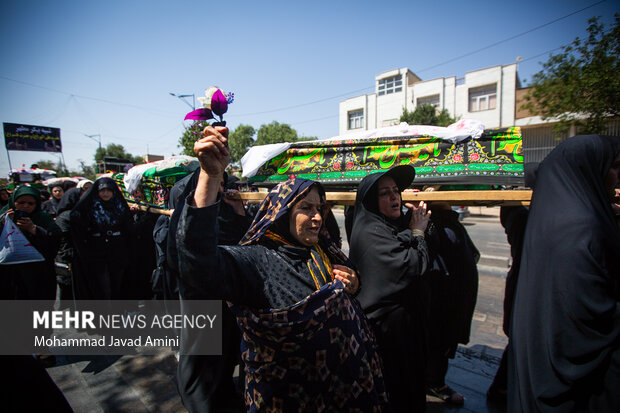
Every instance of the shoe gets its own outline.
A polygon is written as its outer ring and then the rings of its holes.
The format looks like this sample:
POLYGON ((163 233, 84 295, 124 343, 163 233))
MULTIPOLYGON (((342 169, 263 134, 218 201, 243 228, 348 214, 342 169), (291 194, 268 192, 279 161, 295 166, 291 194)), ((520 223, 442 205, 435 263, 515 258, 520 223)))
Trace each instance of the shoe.
POLYGON ((455 391, 447 385, 440 387, 431 387, 426 389, 426 394, 436 397, 447 403, 454 404, 459 406, 464 404, 464 397, 459 393, 455 391))

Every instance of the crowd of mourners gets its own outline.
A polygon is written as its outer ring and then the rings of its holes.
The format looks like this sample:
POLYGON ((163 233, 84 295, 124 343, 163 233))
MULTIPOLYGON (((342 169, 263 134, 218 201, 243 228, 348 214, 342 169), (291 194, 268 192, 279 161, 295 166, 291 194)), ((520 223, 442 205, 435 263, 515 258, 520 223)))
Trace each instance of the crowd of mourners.
MULTIPOLYGON (((42 262, 0 266, 1 299, 56 299, 86 299, 185 300, 224 300, 222 356, 179 355, 177 384, 184 406, 191 412, 425 412, 427 394, 459 407, 465 398, 445 383, 449 359, 454 358, 459 343, 468 344, 477 293, 479 251, 448 203, 402 203, 402 193, 415 187, 415 169, 407 164, 365 177, 358 186, 355 205, 345 209, 345 225, 350 255, 342 253, 342 238, 322 184, 307 179, 291 179, 275 186, 257 208, 230 195, 238 189, 238 179, 225 173, 229 160, 226 127, 207 127, 194 149, 201 167, 171 188, 168 205, 172 216, 157 215, 130 208, 112 178, 83 181, 71 190, 60 185, 50 188, 51 198, 43 202, 39 191, 29 186, 20 186, 10 195, 0 190, 3 217, 8 215, 46 260, 42 262), (237 381, 232 377, 236 366, 240 367, 237 381)), ((620 412, 620 236, 616 188, 620 179, 620 138, 591 135, 570 138, 559 145, 537 167, 527 168, 526 184, 534 189, 530 207, 501 207, 501 217, 514 261, 507 277, 504 305, 504 330, 510 341, 487 397, 512 412, 620 412)), ((212 337, 182 332, 184 343, 195 343, 212 337)), ((54 364, 40 355, 42 363, 54 364)))

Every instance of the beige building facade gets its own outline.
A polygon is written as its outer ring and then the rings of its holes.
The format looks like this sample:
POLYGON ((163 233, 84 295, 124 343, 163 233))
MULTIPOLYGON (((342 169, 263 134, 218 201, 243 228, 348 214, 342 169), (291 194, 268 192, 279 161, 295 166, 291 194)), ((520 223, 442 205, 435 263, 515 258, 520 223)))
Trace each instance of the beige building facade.
MULTIPOLYGON (((561 136, 552 131, 553 120, 544 120, 538 116, 534 116, 521 108, 529 88, 523 88, 519 79, 516 64, 501 65, 467 72, 463 78, 447 77, 424 81, 407 68, 394 69, 375 76, 375 93, 358 96, 341 101, 339 105, 339 136, 398 124, 404 109, 411 112, 419 105, 427 103, 435 106, 439 112, 445 108, 452 117, 463 119, 476 119, 483 123, 487 129, 494 128, 520 126, 522 130, 525 162, 540 161, 554 147, 565 138, 577 134, 573 130, 561 136)), ((620 121, 611 121, 607 133, 611 135, 620 135, 620 121)))
POLYGON ((516 64, 497 66, 466 73, 464 78, 448 77, 424 81, 407 68, 396 69, 379 74, 375 79, 375 93, 358 96, 340 102, 340 120, 339 129, 340 135, 397 124, 404 108, 411 112, 420 104, 431 103, 439 110, 447 109, 450 114, 455 117, 476 119, 484 123, 487 128, 514 126, 516 113, 515 102, 516 91, 521 87, 517 72, 516 64))

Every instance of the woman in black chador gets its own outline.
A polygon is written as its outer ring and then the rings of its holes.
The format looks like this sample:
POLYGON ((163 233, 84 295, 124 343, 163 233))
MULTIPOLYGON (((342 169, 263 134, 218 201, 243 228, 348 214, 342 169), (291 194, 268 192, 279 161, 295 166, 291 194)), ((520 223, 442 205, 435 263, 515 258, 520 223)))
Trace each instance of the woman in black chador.
POLYGON ((74 273, 74 287, 76 299, 118 299, 127 298, 122 293, 125 279, 128 275, 132 231, 130 210, 115 182, 109 178, 99 178, 72 210, 70 215, 71 223, 71 234, 75 247, 75 255, 77 259, 74 263, 79 267, 74 273))
POLYGON ((310 180, 296 179, 280 183, 266 197, 240 246, 218 246, 217 217, 220 205, 218 193, 223 172, 229 161, 225 127, 206 127, 203 138, 195 144, 194 149, 200 161, 201 169, 195 191, 189 194, 181 211, 176 235, 182 298, 187 291, 197 297, 207 297, 227 300, 242 332, 241 352, 245 367, 245 400, 248 411, 357 411, 382 412, 386 402, 380 363, 365 317, 351 296, 358 288, 356 273, 346 265, 347 259, 322 232, 325 195, 321 185, 310 180))
POLYGON ((0 295, 1 299, 48 300, 54 300, 56 296, 56 288, 54 262, 59 246, 61 233, 51 217, 41 209, 41 201, 39 191, 31 186, 20 186, 14 192, 6 205, 0 212, 0 223, 4 225, 5 217, 9 217, 33 246, 45 259, 44 261, 5 265, 0 266, 0 295))
POLYGON ((620 233, 612 212, 611 197, 620 177, 620 138, 590 135, 570 138, 556 147, 539 166, 527 224, 510 331, 512 349, 508 361, 508 412, 620 412, 620 233))
POLYGON ((58 213, 58 208, 65 192, 62 185, 58 184, 49 187, 51 194, 51 198, 42 204, 42 210, 55 219, 58 213))
POLYGON ((81 193, 79 188, 70 188, 63 196, 58 206, 55 222, 62 232, 60 247, 56 259, 56 277, 59 288, 60 296, 60 300, 73 300, 73 295, 72 272, 75 268, 73 262, 75 257, 74 252, 74 245, 71 238, 70 217, 71 211, 79 201, 81 193))
POLYGON ((478 273, 476 264, 480 255, 464 226, 459 222, 458 213, 452 210, 448 203, 434 202, 430 205, 432 213, 431 221, 427 230, 427 240, 432 264, 425 275, 430 290, 429 321, 429 353, 426 378, 427 393, 450 403, 459 405, 464 403, 463 396, 449 387, 445 382, 449 359, 454 357, 459 343, 467 344, 469 340, 471 324, 477 297, 478 285, 478 273))
POLYGON ((425 361, 426 357, 425 292, 422 281, 422 275, 427 268, 428 254, 424 234, 430 216, 423 202, 418 209, 407 203, 412 213, 403 216, 401 209, 401 192, 409 186, 415 177, 414 167, 409 166, 398 166, 386 172, 369 175, 362 180, 357 193, 350 247, 351 259, 357 267, 363 287, 357 297, 374 328, 380 353, 383 360, 386 385, 391 406, 394 412, 420 412, 425 410, 425 361))
MULTIPOLYGON (((240 361, 240 335, 235 318, 229 308, 223 308, 222 319, 222 355, 204 355, 180 354, 177 372, 177 387, 183 403, 190 413, 212 412, 221 410, 233 413, 239 410, 243 411, 244 402, 236 390, 233 375, 235 367, 240 361)), ((159 273, 162 279, 160 283, 164 297, 178 299, 180 289, 182 299, 190 299, 209 298, 204 292, 185 287, 184 279, 178 278, 178 257, 175 237, 168 238, 168 232, 175 234, 180 213, 176 213, 167 222, 158 221, 159 226, 154 232, 154 236, 160 250, 169 252, 169 257, 160 257, 161 266, 159 273)), ((218 245, 237 245, 251 225, 251 219, 247 217, 240 200, 231 200, 223 192, 228 176, 224 172, 224 183, 221 189, 221 201, 218 217, 218 245)), ((188 194, 196 189, 200 168, 193 173, 175 184, 170 193, 169 208, 182 210, 188 194)), ((192 334, 183 330, 181 337, 183 343, 189 341, 197 344, 204 341, 213 340, 209 333, 202 331, 192 334)), ((243 367, 241 363, 239 379, 243 377, 243 367)), ((185 300, 184 309, 192 304, 185 300)))

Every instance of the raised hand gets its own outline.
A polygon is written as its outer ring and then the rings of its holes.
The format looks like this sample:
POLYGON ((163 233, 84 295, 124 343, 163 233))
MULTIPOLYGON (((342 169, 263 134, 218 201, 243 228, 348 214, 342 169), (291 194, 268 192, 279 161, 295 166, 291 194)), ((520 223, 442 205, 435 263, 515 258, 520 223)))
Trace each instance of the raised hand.
POLYGON ((336 264, 333 267, 334 278, 340 280, 344 284, 345 288, 345 292, 351 294, 355 294, 359 287, 359 281, 356 272, 352 269, 348 267, 336 264))
POLYGON ((405 203, 406 207, 412 210, 412 214, 409 226, 410 230, 418 230, 425 231, 427 227, 431 214, 430 210, 427 211, 427 204, 422 201, 421 200, 417 207, 410 203, 405 203))
POLYGON ((230 152, 227 144, 228 130, 226 127, 216 126, 217 127, 207 126, 203 132, 203 137, 194 143, 194 151, 200 163, 201 168, 207 175, 217 177, 221 176, 228 165, 230 158, 230 152))

